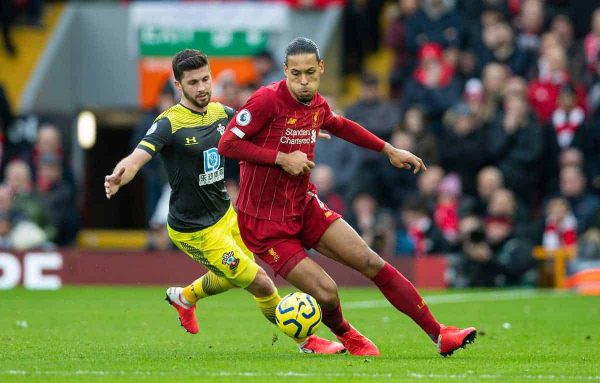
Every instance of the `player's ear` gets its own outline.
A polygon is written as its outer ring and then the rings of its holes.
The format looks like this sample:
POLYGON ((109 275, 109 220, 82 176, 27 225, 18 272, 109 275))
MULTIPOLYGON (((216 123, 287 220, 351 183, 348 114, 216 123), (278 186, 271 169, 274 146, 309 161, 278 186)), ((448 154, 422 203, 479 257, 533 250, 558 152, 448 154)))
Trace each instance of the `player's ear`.
POLYGON ((321 60, 318 65, 320 73, 323 74, 324 72, 325 67, 324 60, 321 60))
POLYGON ((180 82, 181 81, 175 80, 174 79, 174 83, 177 89, 177 90, 182 91, 182 86, 180 82))

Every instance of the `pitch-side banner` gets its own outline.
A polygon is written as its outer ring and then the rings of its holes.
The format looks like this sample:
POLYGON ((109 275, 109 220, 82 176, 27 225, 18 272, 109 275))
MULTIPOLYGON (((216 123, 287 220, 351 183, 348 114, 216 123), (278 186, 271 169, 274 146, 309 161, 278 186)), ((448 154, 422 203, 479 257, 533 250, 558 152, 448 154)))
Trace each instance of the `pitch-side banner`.
MULTIPOLYGON (((126 251, 80 251, 76 249, 57 249, 56 251, 0 252, 0 290, 10 289, 20 286, 30 289, 41 290, 52 290, 59 289, 64 285, 184 285, 204 274, 206 269, 186 255, 178 251, 160 252, 126 251)), ((447 269, 446 257, 442 256, 414 257, 395 257, 387 260, 419 287, 440 288, 445 287, 444 276, 447 269)), ((316 255, 311 258, 325 268, 330 276, 341 286, 372 286, 371 281, 352 269, 320 255, 316 255)), ((272 276, 278 285, 288 285, 280 276, 275 278, 267 265, 258 259, 259 264, 272 276)))
POLYGON ((155 105, 160 92, 171 75, 171 59, 174 54, 185 48, 198 49, 209 55, 213 77, 218 78, 220 72, 227 69, 233 70, 239 83, 253 82, 256 78, 252 56, 268 48, 271 36, 284 32, 290 16, 290 9, 286 4, 276 3, 233 2, 223 3, 151 3, 139 2, 130 5, 130 41, 132 49, 139 57, 139 77, 140 81, 139 100, 142 107, 149 108, 155 105))

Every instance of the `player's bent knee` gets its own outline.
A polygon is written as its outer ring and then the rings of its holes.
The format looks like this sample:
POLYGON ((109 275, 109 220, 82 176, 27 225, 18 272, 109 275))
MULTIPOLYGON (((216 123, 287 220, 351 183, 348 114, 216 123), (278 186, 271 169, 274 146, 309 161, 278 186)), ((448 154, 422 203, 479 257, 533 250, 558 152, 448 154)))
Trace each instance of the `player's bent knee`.
POLYGON ((373 250, 369 249, 369 252, 365 258, 363 270, 360 270, 362 274, 370 278, 376 275, 385 265, 385 261, 376 253, 373 250))
POLYGON ((273 282, 266 272, 260 267, 253 282, 246 289, 254 295, 259 297, 268 296, 274 293, 276 290, 273 282))

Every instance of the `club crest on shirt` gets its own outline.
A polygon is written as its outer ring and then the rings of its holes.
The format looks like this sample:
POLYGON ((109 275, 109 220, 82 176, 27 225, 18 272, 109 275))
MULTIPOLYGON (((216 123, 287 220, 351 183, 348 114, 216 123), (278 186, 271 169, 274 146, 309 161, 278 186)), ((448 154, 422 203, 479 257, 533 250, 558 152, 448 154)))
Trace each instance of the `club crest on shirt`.
POLYGON ((236 119, 236 123, 241 126, 247 126, 251 121, 251 115, 250 111, 246 109, 243 109, 237 114, 236 119))
POLYGON ((218 127, 217 125, 217 130, 220 134, 221 136, 223 135, 225 130, 225 126, 221 123, 219 123, 218 127))
POLYGON ((231 251, 224 254, 223 253, 222 260, 222 264, 224 265, 228 265, 230 269, 231 270, 235 269, 238 266, 239 262, 239 258, 235 258, 234 253, 235 252, 231 251))

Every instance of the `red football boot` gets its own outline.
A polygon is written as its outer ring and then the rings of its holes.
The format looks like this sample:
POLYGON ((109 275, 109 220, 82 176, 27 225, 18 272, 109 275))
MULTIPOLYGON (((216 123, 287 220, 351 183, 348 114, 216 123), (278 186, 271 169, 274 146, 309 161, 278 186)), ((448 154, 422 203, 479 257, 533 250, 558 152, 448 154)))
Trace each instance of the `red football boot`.
POLYGON ((198 323, 195 315, 195 311, 196 305, 188 306, 184 301, 181 287, 171 287, 167 289, 166 296, 165 300, 172 306, 177 310, 181 324, 189 333, 194 334, 198 333, 199 329, 198 323))
POLYGON ((363 335, 357 330, 353 326, 352 328, 342 335, 337 337, 340 341, 346 348, 351 355, 368 356, 379 356, 380 353, 376 345, 370 340, 363 335))
POLYGON ((474 342, 477 332, 474 327, 470 327, 463 329, 451 326, 447 326, 441 325, 440 333, 438 337, 437 345, 438 351, 442 356, 446 357, 452 355, 454 351, 460 348, 464 348, 469 344, 474 342))
POLYGON ((310 335, 303 344, 299 344, 299 348, 301 352, 305 353, 326 354, 334 354, 343 353, 347 350, 342 344, 319 337, 315 335, 310 335))

